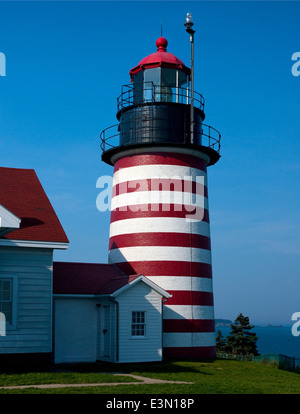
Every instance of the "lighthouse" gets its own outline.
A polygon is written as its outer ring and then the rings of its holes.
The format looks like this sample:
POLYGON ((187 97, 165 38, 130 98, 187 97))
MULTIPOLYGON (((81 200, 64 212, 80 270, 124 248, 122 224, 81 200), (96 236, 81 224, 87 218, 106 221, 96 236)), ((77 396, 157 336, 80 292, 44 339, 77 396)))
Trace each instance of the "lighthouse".
POLYGON ((163 305, 163 358, 199 359, 216 357, 210 230, 208 202, 207 167, 215 164, 220 159, 220 134, 216 129, 204 123, 205 117, 203 96, 191 88, 193 71, 168 50, 168 41, 162 36, 156 40, 156 50, 144 58, 129 71, 130 82, 122 87, 117 103, 117 124, 102 131, 101 136, 102 160, 114 168, 111 208, 108 261, 116 266, 127 275, 142 274, 172 295, 163 305))

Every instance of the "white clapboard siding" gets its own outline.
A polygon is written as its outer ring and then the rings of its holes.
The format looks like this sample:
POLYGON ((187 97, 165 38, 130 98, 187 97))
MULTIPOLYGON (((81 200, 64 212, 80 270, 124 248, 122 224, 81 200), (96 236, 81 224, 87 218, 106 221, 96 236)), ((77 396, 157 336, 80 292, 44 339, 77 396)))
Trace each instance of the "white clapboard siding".
POLYGON ((73 298, 55 297, 54 301, 55 331, 54 333, 55 351, 54 355, 55 363, 72 362, 96 362, 96 352, 97 334, 96 329, 97 323, 96 300, 93 298, 85 298, 78 296, 78 298, 73 298))
POLYGON ((7 326, 6 336, 0 336, 0 354, 19 353, 29 353, 52 352, 52 279, 53 249, 47 249, 27 248, 15 247, 0 247, 0 278, 13 278, 13 322, 12 326, 7 326))
POLYGON ((143 283, 140 282, 135 285, 118 296, 119 308, 119 330, 118 334, 119 340, 119 362, 136 362, 159 361, 162 359, 162 296, 143 283), (146 311, 146 334, 145 338, 141 337, 139 338, 131 336, 131 319, 132 311, 146 311))

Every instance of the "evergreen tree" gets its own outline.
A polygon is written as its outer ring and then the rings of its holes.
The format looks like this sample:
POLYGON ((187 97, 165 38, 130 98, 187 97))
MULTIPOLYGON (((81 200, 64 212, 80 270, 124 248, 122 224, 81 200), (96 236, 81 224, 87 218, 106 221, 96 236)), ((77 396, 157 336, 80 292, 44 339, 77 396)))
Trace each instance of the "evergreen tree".
POLYGON ((240 355, 246 355, 255 356, 259 355, 257 349, 256 341, 258 339, 255 333, 249 331, 254 327, 249 322, 249 317, 245 317, 240 313, 234 322, 231 326, 231 331, 227 338, 226 345, 224 349, 225 352, 240 355))
POLYGON ((216 346, 217 352, 219 352, 221 353, 225 351, 226 341, 226 340, 223 336, 221 331, 219 330, 217 331, 216 342, 216 346))

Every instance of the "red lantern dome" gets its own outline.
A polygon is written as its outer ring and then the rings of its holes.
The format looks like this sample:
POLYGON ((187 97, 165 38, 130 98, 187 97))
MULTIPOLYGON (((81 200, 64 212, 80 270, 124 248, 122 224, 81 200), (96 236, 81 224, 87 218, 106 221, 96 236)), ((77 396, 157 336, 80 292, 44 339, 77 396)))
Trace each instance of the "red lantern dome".
POLYGON ((131 81, 135 75, 145 69, 160 67, 179 69, 188 74, 190 74, 190 70, 181 60, 171 53, 167 52, 167 48, 168 42, 164 37, 159 37, 156 42, 157 52, 153 53, 142 59, 138 65, 131 69, 129 73, 131 77, 131 81))

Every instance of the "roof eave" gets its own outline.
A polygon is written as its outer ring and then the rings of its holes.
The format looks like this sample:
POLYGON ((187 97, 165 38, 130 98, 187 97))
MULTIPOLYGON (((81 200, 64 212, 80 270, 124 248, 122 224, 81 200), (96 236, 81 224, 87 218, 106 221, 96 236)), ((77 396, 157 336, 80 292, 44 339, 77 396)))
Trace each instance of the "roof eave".
POLYGON ((38 241, 24 240, 2 239, 0 237, 0 248, 1 246, 12 247, 27 247, 55 249, 67 249, 69 245, 69 242, 65 242, 45 241, 38 241))
POLYGON ((0 203, 0 237, 20 228, 21 221, 22 220, 2 205, 0 203))
POLYGON ((138 65, 130 70, 129 74, 132 80, 135 75, 143 70, 147 69, 163 67, 177 69, 182 71, 189 75, 190 75, 191 71, 189 68, 184 65, 180 64, 177 64, 169 62, 163 62, 160 61, 156 62, 146 63, 139 65, 138 65))
POLYGON ((117 290, 110 295, 114 298, 118 296, 126 290, 131 287, 137 283, 141 281, 143 282, 167 299, 173 296, 167 292, 163 289, 147 278, 143 275, 141 275, 136 278, 117 290))

